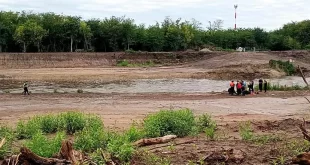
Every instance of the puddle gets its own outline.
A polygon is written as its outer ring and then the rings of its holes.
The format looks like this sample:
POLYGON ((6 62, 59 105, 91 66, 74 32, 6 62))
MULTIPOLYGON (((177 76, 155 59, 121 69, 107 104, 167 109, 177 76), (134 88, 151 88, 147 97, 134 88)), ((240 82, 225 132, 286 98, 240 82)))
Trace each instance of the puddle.
MULTIPOLYGON (((215 80, 203 79, 139 79, 132 82, 120 83, 115 83, 92 86, 81 88, 84 92, 97 93, 159 93, 163 92, 188 93, 192 93, 215 92, 219 92, 226 91, 230 85, 228 81, 215 80)), ((77 93, 78 88, 65 88, 53 85, 45 86, 32 86, 28 89, 33 93, 55 93, 56 91, 60 93, 77 93)), ((281 79, 271 79, 267 81, 273 84, 277 84, 290 86, 295 85, 306 86, 301 77, 286 77, 281 79)), ((21 93, 23 89, 19 88, 19 89, 15 88, 15 89, 0 90, 0 93, 21 93)), ((259 80, 255 80, 256 85, 259 80)), ((310 82, 310 78, 306 79, 310 82)))

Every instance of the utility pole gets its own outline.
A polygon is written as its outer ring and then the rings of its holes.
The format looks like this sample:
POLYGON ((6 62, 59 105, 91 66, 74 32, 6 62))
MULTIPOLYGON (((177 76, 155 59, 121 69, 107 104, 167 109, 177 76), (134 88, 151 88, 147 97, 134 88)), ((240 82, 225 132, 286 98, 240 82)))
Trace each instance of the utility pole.
POLYGON ((235 11, 235 31, 237 28, 237 11, 238 5, 236 4, 234 5, 235 11))

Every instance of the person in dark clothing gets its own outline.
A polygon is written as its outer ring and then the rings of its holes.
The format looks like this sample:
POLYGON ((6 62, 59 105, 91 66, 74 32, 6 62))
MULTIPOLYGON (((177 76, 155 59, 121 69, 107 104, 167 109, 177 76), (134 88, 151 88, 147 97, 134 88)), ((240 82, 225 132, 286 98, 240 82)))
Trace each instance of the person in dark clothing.
POLYGON ((251 81, 249 85, 249 91, 251 93, 249 94, 254 93, 254 81, 251 81))
POLYGON ((266 94, 267 88, 267 86, 268 84, 266 80, 264 80, 264 90, 266 94))
POLYGON ((263 86, 263 80, 261 79, 259 79, 259 91, 262 92, 263 86))
POLYGON ((235 86, 234 81, 231 81, 230 84, 229 94, 232 95, 235 93, 235 86))
POLYGON ((28 82, 26 81, 23 85, 24 90, 23 94, 25 95, 28 94, 29 96, 28 86, 28 82))

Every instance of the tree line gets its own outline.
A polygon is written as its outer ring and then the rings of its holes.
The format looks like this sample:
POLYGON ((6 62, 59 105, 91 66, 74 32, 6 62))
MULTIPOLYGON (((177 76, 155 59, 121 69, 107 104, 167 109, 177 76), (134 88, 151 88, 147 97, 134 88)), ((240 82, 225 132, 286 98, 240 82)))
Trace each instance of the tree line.
POLYGON ((52 13, 44 13, 0 11, 0 52, 71 52, 82 49, 86 51, 108 52, 130 50, 153 51, 180 51, 190 49, 198 49, 206 47, 210 47, 218 49, 235 49, 238 47, 254 48, 262 50, 282 50, 305 49, 310 49, 310 20, 306 20, 299 22, 293 22, 286 24, 281 28, 273 31, 268 32, 261 28, 240 28, 236 30, 232 29, 222 29, 223 21, 219 20, 210 23, 210 26, 204 28, 201 23, 193 19, 189 21, 180 19, 174 20, 167 17, 161 22, 157 22, 153 25, 147 26, 143 24, 136 24, 133 19, 122 17, 113 17, 102 19, 94 19, 84 20, 80 17, 76 16, 69 16, 52 13))

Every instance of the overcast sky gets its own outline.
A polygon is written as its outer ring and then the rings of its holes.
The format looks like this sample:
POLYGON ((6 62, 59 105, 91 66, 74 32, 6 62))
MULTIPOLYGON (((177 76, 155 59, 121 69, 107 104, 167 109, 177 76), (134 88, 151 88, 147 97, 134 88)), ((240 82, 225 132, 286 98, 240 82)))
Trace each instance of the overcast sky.
POLYGON ((59 14, 74 15, 81 16, 85 19, 94 18, 103 18, 113 16, 125 16, 135 19, 136 23, 144 23, 147 25, 153 24, 157 21, 161 22, 167 15, 174 19, 180 18, 189 20, 194 18, 200 22, 206 27, 209 21, 220 19, 224 20, 224 28, 234 27, 234 4, 238 4, 239 6, 237 10, 237 27, 261 27, 267 30, 271 30, 279 28, 284 24, 293 21, 299 21, 310 18, 310 13, 308 9, 310 5, 310 0, 0 0, 0 10, 10 11, 11 10, 15 11, 30 10, 37 12, 54 12, 59 14))

